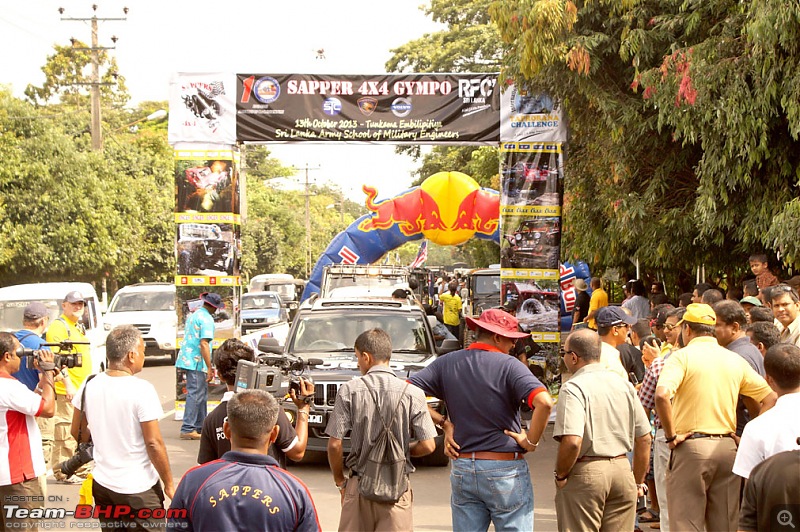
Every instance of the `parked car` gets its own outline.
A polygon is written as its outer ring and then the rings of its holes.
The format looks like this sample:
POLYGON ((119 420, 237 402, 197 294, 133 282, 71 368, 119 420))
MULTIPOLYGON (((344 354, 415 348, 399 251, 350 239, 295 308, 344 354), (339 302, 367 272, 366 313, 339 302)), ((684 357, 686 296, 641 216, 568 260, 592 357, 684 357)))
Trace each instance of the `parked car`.
MULTIPOLYGON (((407 301, 371 297, 367 298, 317 298, 303 303, 293 323, 285 346, 276 346, 274 354, 285 354, 305 359, 320 359, 324 363, 308 369, 305 375, 314 379, 315 397, 309 419, 309 434, 307 450, 324 452, 327 448, 328 435, 323 434, 329 417, 333 409, 339 388, 343 383, 361 376, 354 353, 354 343, 359 333, 378 326, 391 335, 393 350, 390 365, 399 378, 405 378, 430 364, 439 354, 458 349, 458 342, 454 340, 445 341, 441 348, 436 348, 429 320, 420 306, 407 301)), ((434 454, 419 459, 419 464, 442 466, 449 464, 444 451, 443 433, 438 432, 434 454)), ((285 400, 282 406, 296 420, 296 408, 290 400, 285 400)), ((427 402, 431 406, 443 412, 444 404, 438 399, 430 397, 427 402)), ((349 437, 343 441, 345 452, 349 452, 349 437)))
POLYGON ((266 291, 260 292, 249 292, 242 295, 241 304, 241 319, 242 323, 241 327, 243 335, 255 329, 259 329, 280 323, 289 321, 289 317, 288 312, 283 303, 280 295, 276 292, 266 291))
POLYGON ((290 320, 292 320, 297 312, 299 305, 300 299, 307 282, 301 279, 296 279, 292 276, 288 274, 261 274, 253 277, 250 281, 248 288, 248 292, 255 292, 268 291, 277 292, 280 296, 284 307, 287 311, 290 320))
POLYGON ((14 285, 0 288, 0 331, 16 331, 22 328, 23 312, 25 307, 30 303, 36 301, 44 304, 48 309, 51 322, 60 315, 62 311, 61 304, 65 295, 72 291, 79 291, 86 299, 86 305, 82 322, 86 330, 86 335, 91 344, 92 374, 104 370, 106 359, 104 321, 100 309, 100 301, 94 288, 90 283, 74 282, 51 282, 14 285))
POLYGON ((109 331, 117 325, 133 325, 139 329, 144 337, 146 357, 155 357, 168 358, 174 364, 176 357, 177 319, 176 306, 176 289, 173 283, 141 283, 125 286, 116 293, 105 316, 105 330, 109 331))

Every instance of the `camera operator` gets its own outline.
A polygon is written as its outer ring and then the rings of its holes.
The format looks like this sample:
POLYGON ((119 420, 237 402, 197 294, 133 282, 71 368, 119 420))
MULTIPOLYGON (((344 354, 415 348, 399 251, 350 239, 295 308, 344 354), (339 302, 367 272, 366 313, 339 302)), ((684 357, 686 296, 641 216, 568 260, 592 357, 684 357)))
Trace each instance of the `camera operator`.
MULTIPOLYGON (((47 343, 59 343, 64 341, 85 342, 74 346, 74 351, 82 355, 82 365, 73 367, 67 370, 73 390, 77 390, 91 373, 92 367, 88 342, 82 320, 85 310, 85 298, 78 290, 67 293, 62 303, 62 314, 47 327, 46 338, 47 343)), ((74 393, 66 387, 64 383, 58 382, 56 386, 56 412, 54 418, 54 445, 51 458, 51 464, 58 464, 72 457, 77 450, 77 443, 70 434, 70 427, 73 416, 73 407, 71 403, 74 393)), ((72 477, 67 477, 60 471, 55 471, 55 477, 59 482, 72 484, 81 483, 89 469, 85 467, 72 477)))
MULTIPOLYGON (((76 394, 73 403, 75 410, 71 429, 73 437, 84 442, 92 441, 96 450, 92 492, 97 507, 129 506, 130 510, 163 508, 164 493, 171 498, 174 493, 173 480, 169 461, 158 423, 163 413, 159 396, 152 384, 134 376, 143 369, 145 344, 140 331, 130 324, 113 328, 106 340, 108 370, 88 380, 76 394), (159 477, 164 484, 163 492, 159 477)), ((123 523, 146 528, 165 527, 165 519, 126 518, 123 523)), ((101 527, 119 527, 121 518, 112 516, 115 510, 100 517, 101 527)))
MULTIPOLYGON (((224 435, 223 424, 227 417, 228 400, 234 395, 237 366, 239 360, 255 361, 254 351, 250 346, 237 339, 228 339, 214 351, 214 364, 221 379, 226 383, 228 391, 224 394, 220 403, 206 418, 203 425, 197 463, 203 464, 220 458, 231 449, 231 443, 224 435)), ((279 403, 279 414, 276 424, 279 428, 277 439, 269 448, 269 455, 276 459, 281 467, 285 469, 287 456, 294 461, 300 461, 304 455, 308 438, 308 426, 310 406, 291 390, 290 395, 299 412, 295 429, 287 417, 283 407, 279 403)), ((310 395, 315 391, 312 382, 301 379, 301 394, 305 396, 310 395)))
MULTIPOLYGON (((47 307, 42 303, 38 302, 32 302, 26 306, 23 312, 23 318, 22 329, 13 334, 24 348, 35 350, 43 349, 50 350, 50 347, 41 347, 45 342, 42 337, 49 322, 47 307)), ((36 421, 40 430, 45 463, 48 474, 52 474, 52 467, 51 458, 54 442, 54 419, 50 417, 37 417, 36 421)), ((37 370, 22 363, 19 370, 12 375, 25 385, 32 391, 37 391, 40 376, 37 370)), ((69 394, 75 394, 68 376, 66 369, 55 373, 55 382, 63 382, 69 394)), ((45 495, 46 485, 43 477, 42 482, 45 495)))
POLYGON ((54 374, 53 354, 49 351, 36 351, 40 359, 34 362, 35 367, 42 370, 37 384, 41 391, 41 397, 10 375, 18 371, 22 362, 20 343, 11 333, 0 332, 0 429, 0 440, 3 444, 4 452, 0 453, 0 529, 5 530, 19 526, 31 530, 38 530, 36 519, 15 519, 7 515, 11 505, 27 509, 42 508, 44 498, 40 479, 46 472, 40 433, 34 417, 53 417, 55 410, 54 374))

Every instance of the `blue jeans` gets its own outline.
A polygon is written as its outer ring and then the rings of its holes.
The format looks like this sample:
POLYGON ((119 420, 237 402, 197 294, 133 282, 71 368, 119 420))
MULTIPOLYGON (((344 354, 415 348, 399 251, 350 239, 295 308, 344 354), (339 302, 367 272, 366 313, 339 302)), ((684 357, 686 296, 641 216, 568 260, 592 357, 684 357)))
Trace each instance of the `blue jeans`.
POLYGON ((489 460, 458 459, 451 462, 451 506, 453 530, 457 532, 468 531, 487 531, 491 520, 497 531, 523 530, 528 531, 533 530, 534 514, 533 492, 528 465, 524 459, 504 461, 489 460))
POLYGON ((186 384, 187 394, 182 425, 180 429, 181 433, 189 433, 194 431, 200 433, 207 413, 207 406, 208 386, 206 380, 206 375, 203 371, 189 370, 184 370, 186 374, 186 384))

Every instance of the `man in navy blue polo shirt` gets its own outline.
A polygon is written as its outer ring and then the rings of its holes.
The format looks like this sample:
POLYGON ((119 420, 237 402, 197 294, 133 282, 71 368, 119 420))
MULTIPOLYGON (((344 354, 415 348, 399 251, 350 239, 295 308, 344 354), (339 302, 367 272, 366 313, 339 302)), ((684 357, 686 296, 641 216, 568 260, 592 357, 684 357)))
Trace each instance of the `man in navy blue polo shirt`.
POLYGON ((320 526, 315 507, 307 487, 298 479, 280 467, 275 459, 268 455, 268 448, 277 437, 278 404, 271 395, 261 390, 247 390, 234 395, 228 402, 227 419, 223 426, 224 434, 231 443, 231 450, 219 459, 191 469, 185 474, 177 488, 168 513, 168 528, 198 532, 230 530, 267 531, 271 530, 320 531, 320 526), (178 509, 185 509, 185 516, 171 515, 178 509))
POLYGON ((466 349, 444 355, 410 378, 410 382, 424 391, 445 401, 449 417, 445 418, 431 411, 434 422, 443 428, 448 435, 445 451, 454 460, 451 470, 451 502, 453 530, 487 530, 491 520, 496 530, 533 530, 533 493, 528 466, 523 453, 535 451, 548 420, 552 406, 552 399, 541 382, 533 376, 527 367, 508 353, 518 339, 528 334, 519 332, 517 319, 500 309, 490 309, 483 312, 479 319, 467 318, 469 329, 477 330, 475 342, 466 349), (535 410, 527 433, 522 431, 519 409, 523 401, 535 410))

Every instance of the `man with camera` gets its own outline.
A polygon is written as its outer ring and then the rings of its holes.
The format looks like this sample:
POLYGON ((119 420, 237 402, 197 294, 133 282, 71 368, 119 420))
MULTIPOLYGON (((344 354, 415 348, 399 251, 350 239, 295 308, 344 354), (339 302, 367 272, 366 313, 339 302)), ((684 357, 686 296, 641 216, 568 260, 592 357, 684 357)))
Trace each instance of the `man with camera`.
POLYGON ((13 518, 14 506, 23 509, 43 508, 43 488, 39 480, 46 472, 40 433, 34 417, 52 417, 55 411, 55 397, 53 375, 55 368, 52 351, 37 351, 34 366, 40 373, 37 388, 41 390, 41 396, 10 375, 19 370, 25 356, 34 353, 26 353, 16 338, 10 333, 0 331, 0 421, 0 440, 3 449, 0 453, 0 529, 5 530, 19 527, 38 530, 35 519, 17 519, 13 518))
MULTIPOLYGON (((226 383, 227 391, 223 396, 219 405, 206 417, 203 426, 197 460, 200 465, 220 458, 231 449, 231 444, 224 432, 224 422, 227 417, 228 402, 235 392, 236 386, 236 376, 238 361, 243 360, 251 362, 256 361, 253 348, 237 339, 230 338, 214 351, 214 365, 217 369, 220 379, 226 383)), ((308 438, 308 426, 310 406, 302 397, 308 397, 314 393, 314 384, 304 379, 300 379, 301 397, 297 395, 294 389, 290 389, 290 396, 298 411, 295 429, 287 417, 283 407, 279 405, 279 414, 276 424, 279 428, 277 439, 269 448, 269 454, 278 461, 279 465, 285 469, 287 456, 294 461, 300 461, 304 456, 308 438)))
POLYGON ((180 439, 189 440, 201 440, 201 433, 204 421, 207 415, 208 383, 214 378, 211 369, 211 343, 214 337, 215 329, 213 314, 224 307, 221 295, 205 292, 200 294, 202 305, 187 318, 185 326, 183 342, 174 367, 184 370, 186 377, 186 387, 187 393, 182 424, 180 430, 180 439))
MULTIPOLYGON (((89 344, 82 321, 85 310, 85 298, 78 290, 67 293, 62 303, 62 314, 47 327, 46 338, 47 343, 59 343, 65 341, 82 342, 74 345, 74 351, 82 356, 82 365, 72 367, 67 370, 73 391, 78 389, 90 374, 92 369, 89 344)), ((72 390, 68 390, 64 382, 58 382, 55 389, 56 395, 56 412, 54 418, 54 445, 51 458, 51 464, 58 464, 72 457, 77 449, 77 444, 70 434, 70 428, 73 416, 73 408, 71 402, 73 398, 72 390)), ((86 474, 81 471, 73 477, 68 477, 60 471, 55 471, 57 481, 64 483, 81 483, 86 474)))
POLYGON ((223 455, 221 459, 190 469, 182 478, 172 500, 168 525, 169 529, 217 532, 232 530, 265 531, 274 530, 317 531, 321 530, 315 507, 307 487, 298 479, 279 467, 276 461, 268 454, 268 450, 278 435, 277 419, 279 415, 277 401, 268 393, 262 390, 246 390, 236 394, 228 401, 227 418, 223 426, 224 435, 231 443, 231 450, 223 455), (182 516, 175 510, 185 510, 182 516))
MULTIPOLYGON (((45 349, 49 350, 49 347, 42 347, 45 342, 42 336, 49 322, 47 308, 42 302, 32 302, 26 306, 23 312, 23 328, 13 334, 24 348, 34 350, 45 349)), ((37 417, 36 421, 41 434, 44 457, 47 471, 52 475, 52 467, 51 458, 54 442, 54 421, 52 417, 37 417)), ((21 364, 19 370, 12 375, 25 385, 32 391, 36 391, 38 387, 39 374, 32 364, 21 364)), ((55 382, 63 382, 69 394, 75 394, 68 376, 67 370, 55 372, 55 382)))
MULTIPOLYGON (((126 506, 131 510, 163 508, 164 496, 172 497, 174 490, 171 468, 158 423, 163 413, 160 400, 153 384, 134 376, 143 369, 145 344, 140 331, 130 324, 113 328, 106 340, 108 369, 86 381, 76 394, 73 403, 75 410, 71 428, 73 437, 83 444, 92 442, 95 448, 92 493, 97 507, 110 509, 99 518, 103 527, 120 527, 120 518, 113 517, 116 507, 126 506), (163 490, 158 478, 163 482, 163 490)), ((145 528, 164 527, 165 519, 141 518, 131 519, 126 515, 125 526, 136 525, 145 528)), ((79 461, 88 458, 86 445, 81 445, 82 456, 79 461)))

